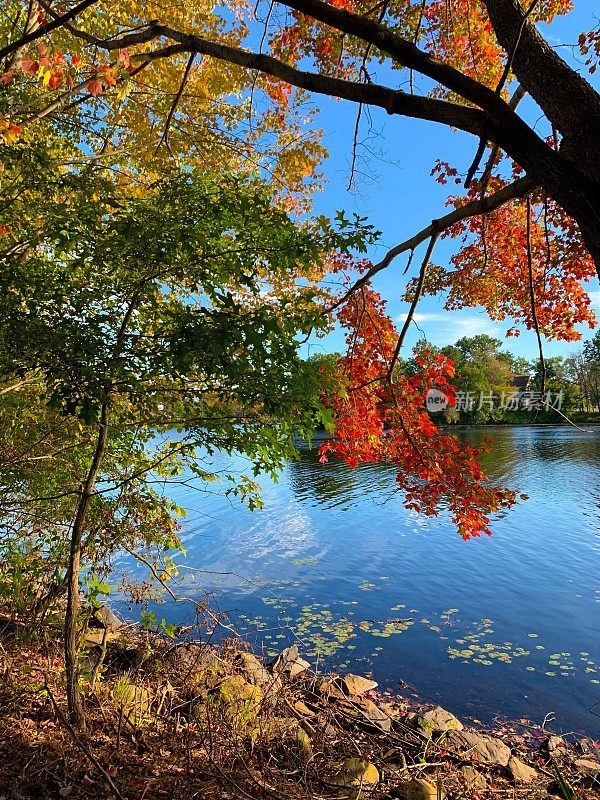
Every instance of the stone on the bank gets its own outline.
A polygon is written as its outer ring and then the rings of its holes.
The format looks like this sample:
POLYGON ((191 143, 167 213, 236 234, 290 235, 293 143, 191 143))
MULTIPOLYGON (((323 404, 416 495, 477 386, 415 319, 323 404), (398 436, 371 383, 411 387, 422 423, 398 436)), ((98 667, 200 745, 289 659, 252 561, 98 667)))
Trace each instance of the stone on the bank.
POLYGON ((218 690, 222 702, 224 706, 225 714, 233 726, 238 729, 246 729, 252 734, 258 730, 257 718, 264 695, 262 689, 248 682, 240 675, 231 675, 223 681, 218 690))
POLYGON ((560 736, 552 735, 547 738, 546 744, 548 752, 552 754, 555 751, 560 748, 566 748, 566 743, 560 736))
POLYGON ((528 784, 535 780, 538 774, 536 770, 527 765, 515 756, 511 756, 508 763, 508 769, 510 772, 514 781, 518 783, 528 784))
POLYGON ((426 733, 437 733, 446 732, 450 730, 463 731, 463 726, 459 719, 450 712, 439 706, 433 708, 419 714, 417 718, 419 727, 426 733))
POLYGON ((99 628, 88 628, 85 633, 84 639, 84 643, 88 645, 97 645, 101 646, 116 637, 116 633, 107 629, 99 628))
POLYGON ((128 719, 130 723, 137 727, 150 721, 151 696, 145 687, 131 683, 127 678, 123 678, 116 682, 113 692, 113 701, 116 708, 121 710, 124 716, 128 719))
POLYGON ((328 777, 327 782, 333 785, 345 787, 364 786, 375 786, 379 781, 379 773, 377 769, 373 764, 366 760, 357 758, 347 758, 342 762, 333 766, 332 771, 328 777))
POLYGON ((469 790, 475 791, 484 790, 487 786, 487 781, 486 777, 472 766, 467 765, 460 768, 459 773, 462 786, 469 790))
POLYGON ((343 685, 349 695, 359 696, 377 687, 378 683, 374 680, 368 679, 358 675, 350 673, 342 677, 343 685))
POLYGON ((471 755, 475 754, 479 761, 486 764, 501 766, 506 767, 511 756, 511 750, 500 739, 488 735, 465 731, 458 731, 450 730, 447 735, 447 742, 450 746, 455 748, 462 755, 467 757, 471 755))
POLYGON ((111 632, 115 632, 126 626, 106 605, 101 605, 94 613, 93 617, 101 626, 111 632))
POLYGON ((405 713, 406 706, 401 703, 397 702, 385 701, 378 704, 380 709, 392 719, 395 719, 401 716, 405 713))
POLYGON ((240 670, 248 681, 254 685, 260 686, 263 688, 273 683, 274 679, 258 658, 250 653, 240 653, 237 660, 240 670))
POLYGON ((392 722, 391 718, 372 701, 367 699, 357 698, 350 701, 343 701, 338 704, 340 709, 357 721, 372 725, 377 728, 386 733, 390 731, 392 722))
POLYGON ((303 716, 310 717, 315 716, 315 712, 310 709, 302 700, 297 700, 293 706, 296 711, 303 716))
POLYGON ((389 732, 391 729, 391 717, 383 711, 371 700, 361 700, 359 707, 368 721, 385 732, 389 732))
POLYGON ((202 673, 206 668, 211 669, 217 669, 222 662, 217 654, 216 649, 209 646, 193 643, 182 643, 170 649, 164 657, 164 662, 167 667, 177 673, 180 678, 184 679, 188 679, 196 673, 202 673))
POLYGON ((336 699, 347 700, 346 696, 341 689, 339 680, 335 678, 327 678, 319 684, 318 690, 327 700, 336 699))
POLYGON ((288 677, 293 678, 305 672, 310 668, 310 664, 299 656, 298 646, 294 644, 284 650, 279 654, 272 667, 273 672, 287 675, 288 677))
MULTIPOLYGON (((438 800, 438 795, 437 787, 426 779, 420 778, 415 778, 394 788, 390 793, 391 796, 400 800, 438 800)), ((442 793, 442 798, 445 796, 442 793)))

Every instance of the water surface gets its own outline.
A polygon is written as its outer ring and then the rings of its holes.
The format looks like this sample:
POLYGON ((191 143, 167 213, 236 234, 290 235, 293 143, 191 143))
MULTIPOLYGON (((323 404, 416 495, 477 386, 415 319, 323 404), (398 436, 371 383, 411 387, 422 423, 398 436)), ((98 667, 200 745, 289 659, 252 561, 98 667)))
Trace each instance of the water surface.
MULTIPOLYGON (((488 722, 497 716, 541 721, 550 711, 556 715, 555 730, 600 732, 600 428, 581 433, 569 427, 487 428, 494 441, 493 452, 486 457, 486 470, 495 480, 529 495, 530 499, 493 520, 493 537, 463 542, 444 514, 433 521, 406 510, 394 485, 394 470, 387 465, 367 466, 352 470, 342 463, 319 464, 315 451, 305 448, 299 461, 289 464, 277 485, 263 479, 265 509, 253 513, 245 509, 235 499, 178 488, 171 495, 188 511, 182 538, 187 550, 182 591, 194 599, 211 590, 214 603, 264 651, 276 650, 298 638, 314 664, 372 674, 386 689, 409 685, 424 701, 437 701, 454 712, 488 722)), ((193 619, 192 605, 167 603, 158 606, 157 615, 184 625, 193 619)), ((474 444, 485 432, 473 430, 460 433, 474 444)), ((230 467, 244 467, 233 458, 230 467)))

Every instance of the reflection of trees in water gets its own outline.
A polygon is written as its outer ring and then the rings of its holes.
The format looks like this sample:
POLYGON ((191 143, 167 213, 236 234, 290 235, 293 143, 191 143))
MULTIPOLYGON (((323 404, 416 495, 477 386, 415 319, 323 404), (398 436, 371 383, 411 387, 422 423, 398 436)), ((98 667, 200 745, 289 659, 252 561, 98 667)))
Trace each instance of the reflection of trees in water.
MULTIPOLYGON (((443 431, 457 435, 473 446, 481 445, 487 436, 494 442, 491 451, 481 456, 482 467, 491 480, 499 485, 520 489, 524 480, 528 483, 548 483, 579 482, 588 484, 588 492, 598 483, 595 473, 600 465, 600 431, 584 432, 562 428, 489 427, 443 431), (594 470, 594 478, 580 471, 583 464, 594 470), (562 465, 560 471, 554 468, 558 463, 562 465)), ((310 499, 328 507, 341 506, 357 503, 368 496, 372 501, 384 503, 390 498, 399 496, 395 480, 396 468, 390 463, 366 464, 354 469, 332 457, 328 463, 320 465, 317 441, 313 447, 301 446, 299 460, 288 464, 288 474, 291 488, 298 500, 310 499)))
POLYGON ((307 497, 313 497, 318 503, 331 506, 342 505, 359 500, 367 494, 374 492, 383 497, 396 492, 395 477, 395 467, 390 464, 367 464, 353 469, 344 462, 332 456, 326 464, 319 463, 318 442, 311 448, 304 446, 300 448, 300 459, 288 464, 288 473, 290 484, 297 499, 301 500, 307 497))
POLYGON ((582 431, 572 428, 539 428, 511 427, 463 431, 462 434, 470 443, 481 442, 486 435, 490 436, 494 442, 492 454, 488 454, 490 475, 495 461, 494 452, 498 456, 505 469, 511 460, 515 465, 521 460, 537 460, 545 462, 571 461, 596 466, 600 464, 600 428, 582 431))
POLYGON ((464 440, 471 446, 483 446, 485 438, 491 438, 493 443, 491 450, 481 455, 480 462, 485 472, 492 481, 506 482, 513 478, 522 455, 519 450, 518 441, 518 433, 515 428, 501 429, 466 429, 455 432, 458 437, 464 440))

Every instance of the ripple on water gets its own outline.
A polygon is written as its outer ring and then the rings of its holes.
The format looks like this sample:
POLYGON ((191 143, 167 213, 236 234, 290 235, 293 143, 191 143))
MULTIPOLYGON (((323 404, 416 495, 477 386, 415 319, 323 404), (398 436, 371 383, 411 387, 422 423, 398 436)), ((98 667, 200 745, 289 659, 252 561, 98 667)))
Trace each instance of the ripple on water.
MULTIPOLYGON (((453 711, 490 719, 496 714, 541 720, 548 711, 556 712, 559 726, 600 734, 599 720, 588 709, 600 699, 600 568, 600 428, 583 433, 567 428, 501 428, 460 432, 472 444, 491 434, 495 447, 483 460, 491 478, 527 494, 531 499, 493 520, 494 537, 462 542, 444 513, 432 520, 406 510, 395 487, 393 466, 369 464, 354 470, 336 461, 320 466, 315 450, 303 449, 300 460, 288 465, 277 486, 264 479, 265 509, 252 513, 226 498, 178 491, 173 498, 188 511, 183 537, 187 550, 186 590, 214 589, 224 607, 234 609, 237 622, 255 632, 257 642, 270 649, 302 634, 313 653, 317 636, 322 636, 319 656, 357 671, 372 670, 382 685, 392 686, 402 677, 426 697, 451 707, 453 711)), ((178 621, 187 613, 165 602, 159 612, 178 621)))

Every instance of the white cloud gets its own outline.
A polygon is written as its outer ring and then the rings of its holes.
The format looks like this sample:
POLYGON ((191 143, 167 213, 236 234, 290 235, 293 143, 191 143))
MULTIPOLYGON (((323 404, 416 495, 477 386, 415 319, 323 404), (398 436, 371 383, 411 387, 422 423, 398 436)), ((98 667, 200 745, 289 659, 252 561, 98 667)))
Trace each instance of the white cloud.
POLYGON ((598 313, 600 313, 600 290, 596 290, 592 291, 587 292, 591 300, 592 308, 598 313))
MULTIPOLYGON (((413 319, 416 324, 412 326, 412 332, 421 335, 416 326, 421 329, 429 341, 440 346, 451 344, 463 337, 468 337, 483 334, 493 335, 499 338, 505 338, 506 326, 491 321, 486 315, 461 312, 416 312, 413 319)), ((395 318, 397 322, 402 323, 406 320, 408 314, 404 313, 395 318)))

